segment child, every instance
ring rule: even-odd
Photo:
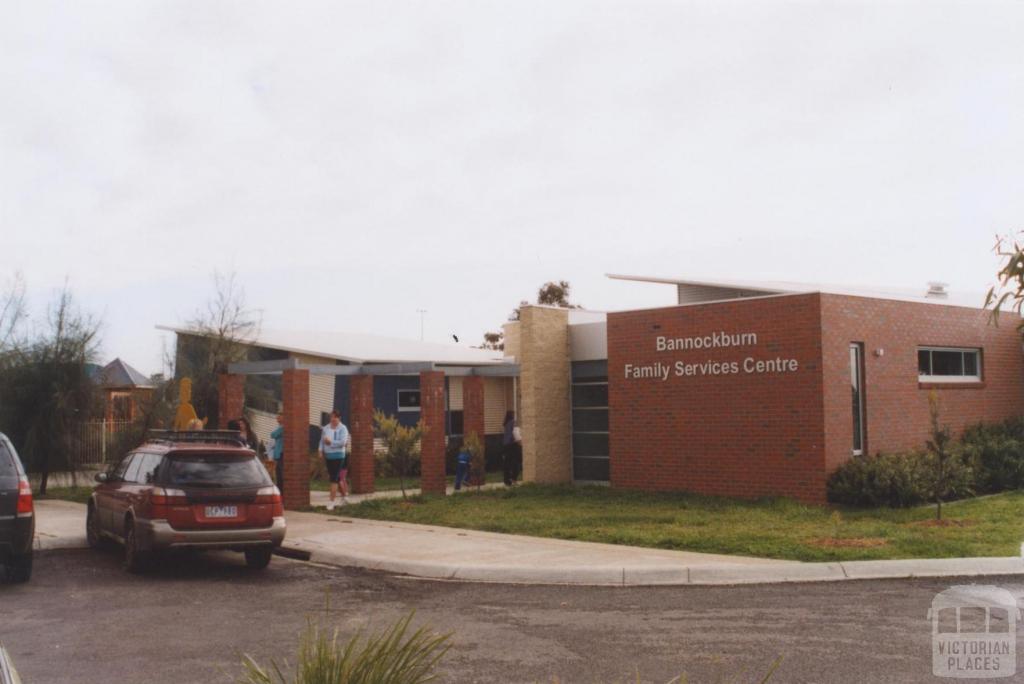
[[[464,481],[468,487],[469,472],[472,455],[465,443],[460,449],[457,456],[457,463],[455,483],[455,490],[459,491]]]

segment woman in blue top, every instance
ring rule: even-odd
[[[340,486],[342,494],[342,502],[347,503],[348,486],[346,481],[347,469],[347,455],[346,448],[349,437],[348,429],[340,420],[340,413],[335,409],[331,414],[330,422],[323,427],[320,443],[320,451],[326,463],[330,481],[330,498],[326,509],[333,510],[335,506],[335,501]]]

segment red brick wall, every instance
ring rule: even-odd
[[[374,491],[373,415],[374,404],[373,391],[373,375],[356,375],[350,377],[350,412],[348,426],[351,432],[352,450],[349,456],[349,478],[353,493],[369,493]]]
[[[608,315],[610,459],[612,486],[651,490],[680,490],[739,497],[784,495],[815,503],[825,501],[824,434],[819,296],[800,295],[616,313]],[[656,351],[656,337],[683,338],[721,333],[756,333],[755,346],[666,351]],[[722,362],[738,364],[738,373],[675,376],[675,362],[687,364]],[[778,373],[746,373],[742,365],[747,358],[758,359],[795,359],[798,370]],[[670,367],[669,379],[626,379],[625,365],[652,366],[659,362]]]
[[[1009,313],[1001,316],[998,328],[989,324],[989,312],[976,309],[934,304],[895,301],[821,294],[822,309],[826,444],[826,462],[829,473],[850,457],[853,437],[849,358],[849,343],[863,342],[867,453],[900,451],[923,447],[929,431],[928,396],[931,388],[918,383],[917,346],[981,347],[983,383],[935,390],[940,403],[941,419],[959,433],[968,423],[995,421],[1021,413],[1024,396],[1024,361],[1021,350],[1021,339],[1016,327],[1021,319]]]
[[[244,408],[244,390],[245,376],[233,374],[221,374],[218,378],[218,428],[226,429],[228,421],[242,417]]]
[[[445,450],[445,377],[442,371],[426,371],[420,373],[421,411],[421,418],[426,428],[421,441],[421,487],[423,493],[444,495],[446,491]]]
[[[308,507],[310,502],[309,485],[310,473],[308,433],[309,407],[309,371],[305,369],[289,369],[282,372],[282,387],[284,442],[283,464],[284,472],[284,483],[283,500],[285,508],[292,510]]]

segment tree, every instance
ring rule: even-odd
[[[949,426],[940,424],[940,407],[937,393],[933,390],[928,394],[931,438],[926,443],[927,454],[928,488],[936,505],[936,520],[941,521],[943,500],[970,493],[971,471],[966,464],[952,448],[952,434]]]
[[[386,459],[392,469],[399,477],[403,499],[407,498],[406,492],[405,481],[410,476],[413,463],[419,458],[420,440],[425,431],[425,427],[422,420],[412,427],[402,426],[396,417],[387,415],[376,409],[373,417],[375,433],[383,439],[386,450]]]
[[[482,349],[499,350],[503,350],[504,346],[503,333],[499,332],[484,332],[484,342],[481,346]]]
[[[581,305],[570,303],[569,299],[571,287],[567,280],[545,282],[538,290],[535,304],[572,309],[581,308]],[[489,332],[484,332],[484,341],[480,348],[484,349],[503,350],[504,346],[503,332]],[[507,320],[514,321],[520,320],[521,308],[530,304],[525,300],[521,300],[520,305],[513,309]]]
[[[14,275],[4,291],[0,296],[0,359],[18,343],[17,335],[21,324],[26,317],[25,294],[25,284],[23,275],[19,272]]]
[[[251,343],[258,337],[261,321],[259,313],[247,307],[244,289],[238,284],[234,273],[225,276],[216,271],[213,276],[214,292],[206,304],[188,323],[189,335],[179,335],[174,368],[176,381],[186,376],[192,379],[192,402],[198,416],[209,418],[209,425],[220,424],[218,386],[218,376],[226,372],[229,364],[247,360]]]
[[[99,323],[78,308],[69,289],[66,285],[50,308],[42,331],[34,338],[8,349],[0,375],[0,425],[12,440],[30,469],[41,473],[40,493],[45,494],[50,473],[57,469],[75,470],[76,465],[69,458],[75,437],[74,425],[100,412],[101,400],[99,388],[88,373],[88,365],[95,360],[99,338]]]
[[[985,308],[992,307],[992,319],[997,322],[1000,310],[1005,307],[1021,315],[1024,304],[1024,247],[1018,239],[1023,233],[1018,233],[1018,238],[997,236],[995,246],[993,250],[1001,259],[1003,264],[997,275],[998,283],[989,289],[985,302]],[[1024,320],[1017,328],[1024,333]]]

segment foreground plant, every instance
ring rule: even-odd
[[[311,620],[300,641],[294,673],[290,679],[284,673],[281,666],[272,658],[268,667],[261,666],[249,655],[242,656],[246,674],[241,681],[248,684],[418,684],[435,680],[434,668],[450,648],[450,634],[436,634],[424,626],[407,635],[413,614],[411,613],[380,633],[365,636],[361,630],[345,643],[340,643],[338,631],[334,630],[330,636]]]

